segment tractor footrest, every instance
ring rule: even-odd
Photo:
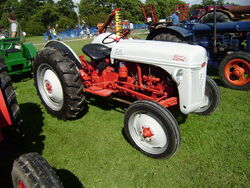
[[[97,86],[92,86],[83,90],[85,91],[83,92],[93,93],[91,94],[98,95],[104,97],[110,96],[113,92],[112,90],[104,89]]]
[[[178,98],[176,97],[172,97],[162,100],[159,102],[162,106],[167,107],[173,106],[178,104]]]

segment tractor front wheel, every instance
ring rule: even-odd
[[[46,47],[38,53],[38,54],[33,65],[34,78],[37,91],[42,101],[48,112],[60,119],[71,119],[76,117],[83,108],[83,103],[85,98],[83,92],[83,87],[79,73],[73,61],[63,52],[59,50],[50,47]]]
[[[216,110],[220,102],[220,92],[219,88],[213,79],[211,79],[208,75],[206,79],[205,96],[206,98],[208,103],[207,105],[203,107],[196,111],[195,112],[196,114],[203,115],[209,115],[214,111]]]
[[[224,85],[232,89],[241,90],[249,90],[250,88],[250,55],[249,53],[241,52],[237,52],[229,55],[224,58],[219,65],[219,75]]]
[[[29,188],[33,187],[54,188],[62,188],[63,186],[56,174],[46,160],[36,153],[27,153],[29,154],[24,154],[14,161],[14,162],[11,174],[12,178],[13,187],[16,188]]]
[[[125,114],[124,125],[125,132],[130,143],[138,150],[144,154],[150,157],[155,158],[169,158],[175,153],[179,146],[180,142],[180,133],[178,124],[176,120],[172,114],[165,108],[157,103],[150,101],[136,101],[128,108]]]

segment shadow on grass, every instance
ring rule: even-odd
[[[71,172],[65,169],[53,169],[57,172],[56,173],[63,184],[64,188],[84,188],[84,187],[77,177]]]
[[[12,134],[4,135],[5,139],[0,145],[0,170],[1,168],[0,184],[7,188],[12,187],[11,178],[11,171],[14,160],[18,158],[22,154],[30,152],[36,152],[41,154],[44,148],[44,142],[45,136],[41,135],[42,131],[43,123],[42,111],[38,105],[33,103],[20,104],[21,116],[22,114],[23,122],[20,128],[23,133],[24,133],[25,137],[16,138],[20,135],[14,133]],[[10,133],[7,129],[11,129],[11,126],[2,131]]]
[[[70,119],[71,120],[75,120],[80,119],[88,113],[89,108],[86,102],[87,101],[84,101],[84,105],[82,110],[81,111],[77,116]]]
[[[13,188],[11,177],[11,172],[14,160],[18,158],[20,155],[31,152],[36,152],[42,154],[44,147],[44,143],[45,137],[46,136],[42,135],[43,130],[42,129],[44,124],[43,122],[44,118],[41,110],[39,105],[32,103],[20,104],[20,109],[23,120],[23,122],[20,128],[24,134],[24,138],[16,139],[18,138],[6,138],[0,145],[0,187],[9,188]],[[55,169],[60,179],[63,183],[65,188],[75,187],[76,188],[83,188],[83,186],[74,174],[67,170],[63,169]]]
[[[208,73],[207,71],[208,76],[212,78],[216,83],[218,86],[223,86],[224,88],[224,86],[219,77],[218,73],[218,69],[212,68],[208,68]]]
[[[19,75],[11,75],[11,78],[12,82],[16,82],[14,83],[19,82],[24,82],[30,79],[32,79],[32,72],[30,71],[28,72],[26,72]]]
[[[107,111],[114,110],[121,113],[125,113],[125,112],[129,105],[124,103],[113,100],[110,98],[106,98],[94,95],[88,94],[86,94],[86,103],[100,108],[103,110]]]

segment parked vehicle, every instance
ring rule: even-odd
[[[196,44],[202,46],[207,50],[209,59],[208,64],[210,69],[217,69],[221,80],[225,86],[233,89],[244,90],[250,90],[250,21],[239,21],[237,22],[207,23],[208,24],[188,24],[184,26],[180,27],[174,26],[170,26],[166,28],[159,29],[149,33],[146,40],[150,40],[169,41],[174,42]]]
[[[31,64],[34,59],[36,55],[36,50],[34,46],[32,44],[28,43],[20,44],[20,38],[2,38],[4,39],[0,39],[0,56],[3,57],[5,65],[7,66],[7,70],[10,76],[11,75],[15,75],[20,74],[31,71]]]
[[[63,187],[57,176],[48,162],[37,153],[27,153],[22,155],[17,159],[14,162],[11,174],[12,178],[13,186],[15,188],[29,188],[40,187],[49,188],[53,187],[55,188],[59,188]],[[0,143],[5,139],[2,133],[2,129],[5,127],[11,127],[15,131],[19,132],[19,127],[22,121],[20,114],[20,109],[16,99],[15,93],[12,86],[10,78],[6,70],[6,66],[3,63],[2,59],[0,57]],[[5,173],[2,170],[1,168],[1,173]],[[6,185],[0,185],[3,187]]]
[[[198,21],[198,23],[212,23],[214,18],[213,11],[215,7],[216,9],[216,18],[217,22],[239,21],[242,20],[249,21],[250,19],[250,6],[244,6],[224,5],[218,5],[214,7],[214,5],[209,5],[207,6],[201,6],[191,12],[190,19],[192,20],[194,19]]]
[[[210,115],[217,107],[220,100],[220,92],[215,82],[206,75],[207,63],[207,58],[206,51],[203,47],[192,45],[155,41],[122,39],[117,35],[110,33],[103,33],[96,37],[93,42],[84,46],[82,50],[92,61],[88,61],[82,56],[78,57],[71,48],[62,42],[58,41],[51,41],[46,44],[44,48],[39,51],[33,66],[35,85],[41,100],[49,113],[60,119],[71,119],[76,117],[82,111],[84,104],[85,93],[89,93],[106,98],[120,101],[130,105],[125,114],[124,123],[124,129],[128,139],[134,147],[146,155],[155,158],[168,158],[174,154],[179,146],[180,142],[180,133],[179,126],[175,118],[170,111],[170,109],[179,109],[183,114],[196,113],[202,115]]]

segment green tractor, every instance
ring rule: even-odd
[[[8,71],[9,75],[15,75],[20,74],[31,71],[31,64],[33,60],[37,53],[35,48],[32,44],[28,43],[22,44],[20,42],[20,38],[2,38],[4,39],[0,39],[0,57],[2,57],[3,58]]]

